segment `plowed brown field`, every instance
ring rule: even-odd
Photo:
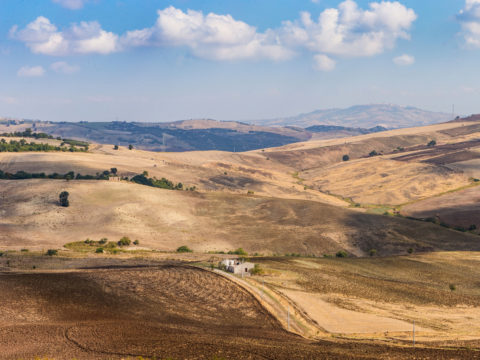
[[[216,274],[190,266],[167,263],[148,267],[117,267],[48,272],[5,272],[0,275],[0,359],[32,359],[36,357],[60,359],[119,359],[140,356],[159,359],[292,359],[400,358],[444,359],[459,358],[472,359],[480,355],[471,351],[399,348],[352,342],[310,342],[283,330],[277,321],[246,291],[234,283]]]

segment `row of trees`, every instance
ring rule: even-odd
[[[0,139],[0,152],[38,152],[59,151],[68,152],[66,151],[75,152],[84,152],[88,150],[88,147],[77,147],[73,145],[69,147],[52,145],[43,143],[36,143],[32,142],[28,143],[24,138],[18,141],[14,140],[7,141],[4,139]]]
[[[11,173],[0,170],[0,179],[7,180],[13,180],[36,179],[45,179],[68,180],[108,180],[111,172],[107,170],[101,173],[97,173],[96,175],[83,175],[79,173],[76,174],[73,170],[64,174],[54,173],[50,174],[40,173],[31,173],[24,171],[18,171],[15,173]]]

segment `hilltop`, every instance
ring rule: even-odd
[[[373,104],[371,105],[358,105],[343,109],[334,108],[334,109],[317,110],[309,113],[300,114],[295,116],[251,121],[254,123],[265,126],[296,126],[304,128],[316,125],[332,125],[349,127],[370,128],[380,126],[391,129],[428,125],[442,122],[452,120],[452,115],[444,113],[428,111],[408,106],[407,107],[389,104]]]

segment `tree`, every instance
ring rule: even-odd
[[[59,196],[59,200],[60,206],[65,207],[69,207],[69,193],[66,191],[62,191]]]
[[[132,144],[129,144],[128,148],[130,149],[128,150],[132,150],[134,148]]]
[[[53,249],[49,249],[48,251],[47,249],[46,255],[50,256],[54,256],[58,254],[58,251]]]
[[[121,238],[119,242],[118,240],[118,245],[121,246],[129,246],[131,244],[131,240],[127,237],[125,236]]]
[[[350,160],[349,155],[343,155],[343,156],[342,160],[345,161],[349,161]]]
[[[348,256],[347,252],[343,251],[339,251],[336,253],[336,257],[339,258],[344,258],[348,257]]]
[[[114,145],[114,148],[112,149],[117,150],[119,149],[119,146],[118,145]]]
[[[177,248],[176,252],[181,253],[189,253],[194,251],[189,248],[187,247],[189,246],[183,245],[185,246],[181,246]]]
[[[431,140],[427,145],[427,146],[432,147],[436,145],[436,141],[435,140]]]
[[[379,155],[376,150],[372,150],[369,154],[370,158],[371,157]]]
[[[117,168],[111,168],[110,171],[115,177],[117,174]]]

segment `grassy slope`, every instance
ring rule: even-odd
[[[97,240],[103,237],[116,240],[125,235],[139,240],[143,246],[164,250],[173,250],[185,244],[198,251],[229,250],[242,247],[251,253],[296,253],[321,255],[344,249],[356,255],[362,255],[374,247],[380,255],[403,254],[411,247],[419,251],[444,250],[480,250],[480,243],[477,236],[451,231],[435,225],[396,218],[361,213],[316,202],[215,193],[206,194],[156,189],[124,182],[84,181],[27,180],[2,182],[0,213],[2,217],[0,224],[0,243],[2,248],[42,248],[59,247],[68,242],[84,240],[88,237]],[[70,191],[70,208],[62,208],[57,205],[58,194],[64,190]]]

